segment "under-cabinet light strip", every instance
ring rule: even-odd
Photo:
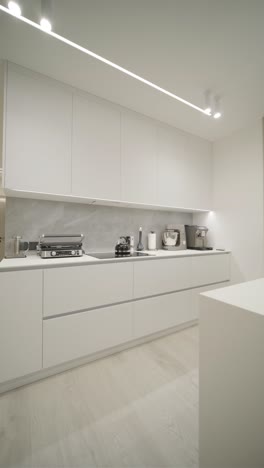
[[[202,113],[208,116],[208,114],[205,109],[195,105],[188,101],[184,99],[146,79],[126,69],[103,57],[91,51],[68,39],[52,31],[47,30],[42,28],[39,24],[34,22],[23,16],[17,16],[12,13],[11,10],[1,5],[0,6],[0,10],[5,13],[31,26],[68,45],[86,54],[127,75],[172,98]]]

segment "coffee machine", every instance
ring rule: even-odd
[[[208,247],[207,244],[207,237],[208,229],[206,226],[192,225],[185,225],[186,235],[187,245],[187,249],[200,250],[212,250],[212,247]]]

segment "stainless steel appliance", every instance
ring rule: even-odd
[[[149,254],[141,252],[135,252],[131,253],[128,255],[118,255],[114,252],[107,252],[91,253],[87,252],[86,255],[99,259],[103,259],[122,258],[143,257],[149,256]]]
[[[5,254],[5,221],[6,203],[6,199],[4,191],[2,185],[2,171],[0,168],[0,261],[4,258]]]
[[[131,253],[131,236],[121,236],[118,241],[115,247],[115,256],[129,256]]]
[[[192,225],[186,225],[185,228],[186,229],[187,247],[188,249],[201,250],[212,250],[212,247],[208,247],[207,244],[207,237],[208,229],[206,226]]]
[[[40,236],[39,243],[37,247],[37,250],[42,259],[46,259],[51,258],[74,257],[80,257],[84,254],[83,250],[82,245],[84,237],[83,234],[73,234],[63,235],[65,234],[48,235],[42,234],[44,235]]]
[[[168,224],[162,236],[162,248],[166,250],[185,250],[186,248],[186,243],[185,226],[181,224]]]

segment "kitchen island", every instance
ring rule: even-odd
[[[200,468],[259,468],[264,466],[264,406],[263,402],[264,392],[264,277],[257,280],[223,288],[202,294],[200,298]]]

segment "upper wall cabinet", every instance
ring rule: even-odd
[[[138,203],[151,204],[157,204],[157,134],[155,122],[137,114],[123,111],[122,116],[121,130],[122,166],[122,200]]]
[[[5,132],[5,184],[6,188],[28,191],[61,194],[70,194],[71,186],[71,132],[72,110],[72,93],[54,81],[8,63],[6,99]]]
[[[120,112],[110,104],[97,100],[84,94],[75,94],[73,100],[73,125],[72,158],[72,191],[73,195],[94,198],[116,200],[120,200],[121,196],[121,176],[120,172],[121,168],[120,157]]]
[[[211,201],[211,182],[212,178],[211,155],[211,144],[204,140],[184,133],[172,128],[160,126],[158,129],[158,201],[160,205],[171,206],[195,209],[209,209]]]

